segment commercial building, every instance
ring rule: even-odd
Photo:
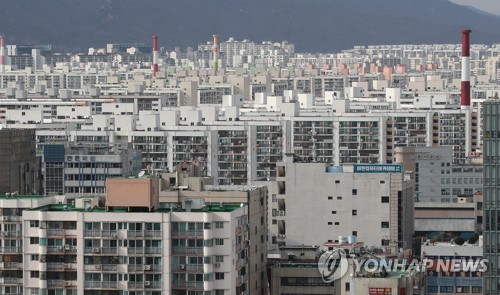
[[[64,144],[47,144],[43,145],[44,156],[43,158],[42,171],[44,176],[44,195],[50,195],[57,194],[70,196],[73,195],[79,196],[84,195],[105,195],[105,182],[108,177],[120,177],[132,175],[136,175],[142,170],[141,157],[141,152],[132,150],[132,146],[111,146],[106,143],[100,146],[92,145],[71,145],[66,147]]]
[[[427,242],[422,246],[422,259],[426,259],[432,261],[432,266],[427,268],[427,283],[426,290],[428,295],[441,294],[483,294],[483,274],[481,266],[478,262],[483,258],[483,254],[482,245],[465,245],[461,246],[448,243],[438,243],[434,245]],[[474,262],[470,265],[478,266],[453,270],[439,270],[439,266],[448,266],[452,260],[462,261],[462,260]]]
[[[400,269],[390,269],[384,272],[378,270],[371,272],[366,272],[366,268],[363,263],[368,260],[372,263],[376,263],[387,257],[383,256],[377,256],[356,251],[351,252],[351,257],[339,262],[347,264],[344,275],[333,281],[329,282],[328,277],[323,277],[320,268],[322,263],[318,264],[319,258],[325,253],[317,246],[307,246],[303,245],[291,246],[280,247],[280,253],[274,255],[269,260],[271,294],[334,294],[349,295],[360,294],[381,295],[404,294],[421,295],[425,294],[425,272],[418,272],[415,268],[406,266]],[[342,268],[341,264],[336,266]]]
[[[401,248],[411,248],[414,225],[413,196],[414,182],[411,178],[411,173],[404,172],[399,164],[376,165],[370,164],[362,164],[339,166],[330,166],[323,163],[303,162],[299,157],[288,154],[284,162],[279,163],[276,190],[271,190],[269,223],[270,247],[285,245],[315,244],[319,245],[325,241],[334,242],[338,236],[349,235],[356,236],[370,246],[381,248],[396,245]]]
[[[419,202],[451,202],[455,203],[459,201],[459,197],[465,195],[471,196],[475,193],[482,191],[483,175],[483,170],[482,163],[474,163],[468,162],[457,164],[453,158],[453,148],[450,146],[442,146],[438,147],[400,147],[395,149],[396,157],[396,163],[402,163],[404,170],[415,171],[415,188],[416,200]]]
[[[37,162],[35,149],[36,145],[35,129],[0,129],[0,194],[12,193],[13,194],[27,195],[35,193],[37,190],[39,171],[37,171]]]
[[[477,193],[472,196],[459,196],[457,203],[416,202],[415,203],[415,238],[433,239],[442,240],[454,236],[458,236],[467,239],[475,233],[482,233],[483,227],[483,198],[482,193]]]
[[[498,219],[500,215],[497,204],[498,200],[498,189],[500,185],[497,180],[498,160],[500,156],[499,144],[499,120],[500,104],[498,100],[488,100],[483,103],[484,120],[483,124],[484,128],[484,133],[483,142],[484,150],[483,159],[484,163],[483,167],[484,173],[483,193],[484,227],[483,233],[484,241],[484,258],[491,262],[484,276],[484,294],[488,295],[497,294],[500,290],[498,282],[500,278],[499,271],[499,258],[498,248],[500,236],[500,228],[498,228]]]

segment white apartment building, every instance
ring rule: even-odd
[[[70,200],[63,196],[44,198],[33,196],[7,196],[0,198],[1,228],[0,245],[2,272],[0,286],[2,293],[11,294],[197,294],[267,294],[266,256],[267,250],[265,236],[266,189],[260,188],[241,188],[233,193],[229,190],[214,189],[209,198],[204,199],[202,192],[195,193],[176,203],[165,200],[169,206],[160,206],[159,191],[165,185],[161,179],[148,177],[142,178],[115,178],[107,181],[107,194],[105,208],[98,197],[83,197]]]
[[[194,294],[207,291],[217,294],[249,294],[248,261],[248,228],[246,207],[232,206],[208,206],[205,212],[200,210],[189,212],[160,212],[142,213],[112,212],[96,209],[86,211],[81,208],[65,205],[48,205],[25,212],[23,218],[24,231],[22,252],[25,263],[23,284],[24,294],[57,291],[67,294],[122,294],[126,291],[135,294]]]
[[[23,226],[22,217],[23,211],[33,208],[60,202],[66,203],[66,198],[63,196],[45,197],[41,196],[34,196],[12,195],[0,195],[0,294],[23,294],[23,270],[24,266],[23,261]]]

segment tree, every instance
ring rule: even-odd
[[[465,242],[465,240],[464,239],[460,237],[457,237],[453,240],[455,244],[460,246],[464,244]]]

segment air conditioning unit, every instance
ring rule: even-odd
[[[148,271],[151,270],[151,265],[144,265],[144,270]]]
[[[111,238],[117,238],[118,234],[116,233],[111,233],[110,237],[111,235]]]
[[[186,267],[185,264],[180,264],[179,267],[180,270],[185,270]]]
[[[71,246],[69,244],[65,244],[64,247],[65,250],[70,250],[71,248]]]
[[[213,267],[219,268],[221,266],[220,263],[217,262],[213,264],[215,266]]]
[[[4,221],[8,221],[9,219],[9,217],[7,216],[3,216],[2,219]]]
[[[71,265],[69,264],[64,264],[64,268],[67,269],[71,268]]]
[[[46,259],[43,255],[41,258],[40,256],[39,262],[45,263],[46,261]]]
[[[96,266],[95,264],[95,269],[98,270],[102,269],[101,268],[101,265],[97,264]]]
[[[8,232],[1,232],[1,236],[6,237],[8,236]]]
[[[57,249],[58,251],[62,251],[63,249],[63,247],[62,246],[58,246]]]
[[[144,281],[144,286],[151,286],[151,282],[149,281]]]
[[[97,247],[93,247],[95,248],[92,248],[92,252],[95,253],[100,253],[101,251],[101,249]]]
[[[71,281],[65,281],[64,285],[67,286],[71,286],[72,285]]]

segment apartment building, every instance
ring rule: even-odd
[[[146,175],[142,177],[108,179],[106,200],[90,196],[69,199],[65,197],[8,196],[0,197],[1,218],[0,222],[1,230],[0,245],[2,272],[0,287],[4,294],[122,294],[126,292],[136,294],[196,294],[200,293],[223,294],[267,294],[266,255],[267,251],[265,213],[266,188],[241,188],[235,191],[218,187],[204,200],[205,190],[197,192],[182,188],[184,192],[192,193],[174,202],[167,197],[181,191],[172,186],[170,192],[163,196],[165,203],[160,205],[159,193],[168,177],[164,180]]]
[[[23,246],[24,242],[23,235],[23,226],[22,217],[23,211],[33,208],[59,202],[66,202],[65,197],[60,196],[50,197],[23,195],[7,195],[0,195],[0,294],[23,294],[23,270],[24,266],[23,253]]]

